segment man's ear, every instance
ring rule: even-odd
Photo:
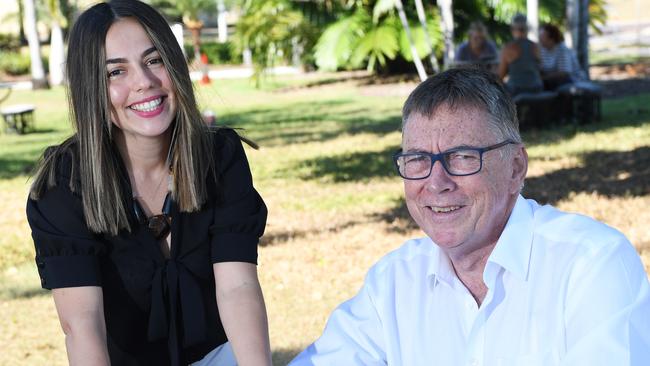
[[[513,152],[512,161],[512,189],[511,193],[518,194],[522,186],[527,173],[528,163],[528,157],[526,149],[523,144],[519,144]]]

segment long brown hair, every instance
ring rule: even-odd
[[[122,229],[131,230],[127,212],[132,208],[124,204],[128,201],[124,188],[125,178],[122,173],[120,157],[113,142],[106,68],[105,40],[109,28],[118,20],[128,17],[135,19],[142,25],[162,59],[176,96],[177,111],[173,125],[173,136],[170,148],[170,168],[173,174],[172,196],[182,212],[190,212],[198,210],[207,198],[206,175],[214,169],[213,149],[209,134],[198,109],[188,67],[181,49],[165,19],[149,5],[136,0],[115,0],[94,5],[79,16],[70,33],[66,69],[69,84],[67,92],[71,117],[76,133],[62,144],[46,153],[38,166],[30,193],[31,198],[37,200],[50,188],[56,185],[57,161],[65,154],[71,154],[74,166],[80,168],[71,172],[70,189],[81,194],[85,221],[92,232],[116,235]]]

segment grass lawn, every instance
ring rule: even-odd
[[[283,365],[321,333],[327,317],[334,307],[357,291],[368,268],[384,254],[420,232],[410,221],[404,205],[401,182],[392,171],[390,156],[399,146],[400,107],[413,84],[397,84],[359,87],[355,81],[337,82],[322,75],[319,80],[302,78],[273,80],[262,90],[255,90],[247,80],[226,80],[197,88],[201,104],[216,111],[219,123],[243,129],[243,133],[261,144],[261,150],[247,150],[256,185],[269,206],[268,227],[261,245],[259,271],[269,314],[274,364]],[[646,270],[650,269],[650,209],[650,114],[647,94],[603,101],[603,122],[578,127],[569,126],[526,132],[524,138],[529,148],[530,166],[525,195],[567,210],[587,214],[614,226],[627,235],[641,254]],[[22,136],[0,134],[0,201],[4,204],[0,220],[0,282],[0,365],[65,365],[66,361],[64,344],[53,303],[48,292],[41,290],[33,261],[33,247],[24,215],[24,208],[30,170],[45,146],[61,141],[72,132],[67,121],[65,94],[61,89],[35,92],[15,91],[5,104],[28,102],[36,105],[37,132]],[[306,88],[305,83],[319,84]]]

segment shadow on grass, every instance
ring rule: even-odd
[[[639,126],[650,123],[650,108],[647,107],[647,101],[650,97],[650,93],[647,93],[624,98],[608,99],[602,100],[602,112],[603,116],[602,121],[594,121],[590,123],[582,125],[568,124],[554,124],[540,128],[533,128],[522,132],[522,136],[524,141],[528,147],[553,143],[572,138],[577,132],[588,133],[602,132],[617,128]]]
[[[259,246],[264,247],[284,243],[291,240],[306,238],[309,235],[318,235],[324,233],[336,233],[346,229],[366,222],[368,220],[351,220],[342,224],[334,226],[326,227],[316,230],[289,230],[275,231],[264,234],[260,241]]]
[[[272,350],[272,360],[274,366],[286,366],[296,355],[303,350],[297,349],[283,349],[279,350]]]
[[[34,286],[27,286],[19,284],[4,286],[0,290],[0,300],[5,301],[23,299],[28,299],[41,296],[49,296],[50,291]]]
[[[383,222],[389,224],[388,232],[394,232],[400,234],[406,234],[414,230],[418,229],[418,226],[409,214],[404,197],[403,196],[394,201],[392,206],[384,212],[371,215],[371,220],[378,222]]]
[[[36,160],[27,158],[11,156],[12,157],[0,157],[0,179],[10,179],[22,175],[30,175],[32,172],[36,163]]]
[[[294,169],[298,171],[307,171],[299,178],[306,179],[325,179],[329,181],[336,182],[365,181],[381,177],[391,177],[395,175],[392,159],[392,154],[400,148],[396,145],[387,148],[381,151],[373,151],[349,153],[331,156],[324,156],[302,162]]]
[[[650,147],[641,147],[631,151],[621,152],[595,151],[582,155],[583,166],[557,170],[541,176],[526,179],[526,183],[523,193],[526,197],[535,199],[539,202],[553,204],[569,196],[570,192],[594,192],[608,197],[625,196],[641,196],[650,194]]]
[[[225,114],[219,117],[219,124],[232,127],[241,127],[260,144],[268,146],[317,141],[321,142],[336,138],[343,134],[351,134],[370,133],[381,135],[400,130],[400,115],[398,109],[393,113],[385,114],[380,117],[375,117],[378,113],[368,107],[356,107],[354,100],[342,100],[335,100],[304,102],[298,102],[278,108],[264,108],[251,110],[240,113]]]

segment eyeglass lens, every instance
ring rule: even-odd
[[[481,155],[479,151],[475,150],[456,150],[444,153],[438,158],[447,172],[453,175],[466,175],[475,173],[479,171],[481,166]],[[397,161],[400,171],[400,173],[403,177],[413,179],[424,178],[428,176],[435,162],[432,161],[433,157],[427,154],[422,154],[414,153],[400,156]]]

